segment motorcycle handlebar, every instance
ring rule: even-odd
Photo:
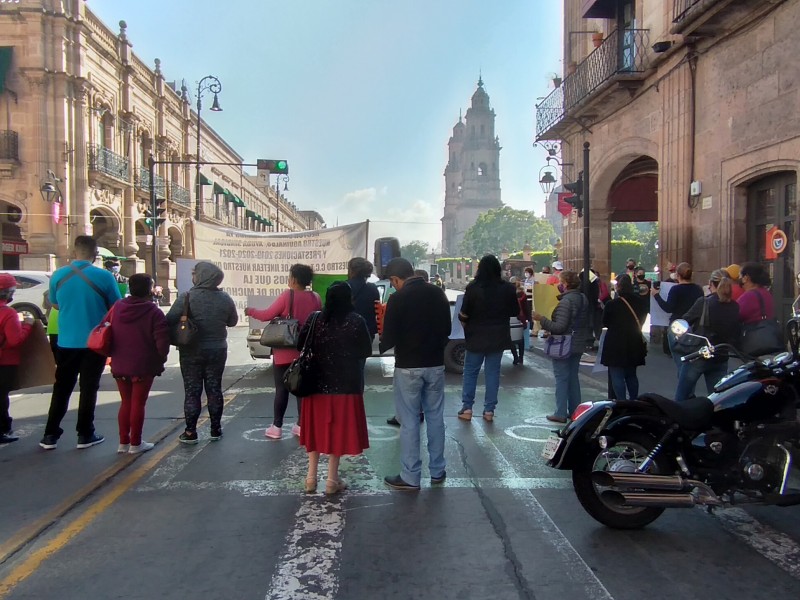
[[[727,350],[729,354],[732,354],[745,362],[756,360],[759,360],[743,353],[734,346],[726,343],[722,343],[712,346],[711,345],[705,346],[694,352],[681,357],[681,362],[690,362],[702,357],[709,357],[717,356],[720,350]]]
[[[708,347],[704,347],[699,350],[683,356],[680,358],[681,362],[690,362],[695,360],[703,356],[704,351],[708,350]]]

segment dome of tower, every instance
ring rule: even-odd
[[[471,102],[473,108],[489,108],[489,97],[483,87],[483,83],[482,78],[479,78],[478,83],[478,87],[474,93],[472,97]]]

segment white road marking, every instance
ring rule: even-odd
[[[505,434],[515,439],[526,441],[539,442],[543,443],[547,441],[547,437],[543,438],[528,437],[524,435],[520,435],[517,431],[531,429],[545,429],[548,433],[552,431],[552,427],[549,427],[538,425],[523,424],[509,427],[504,430]]]
[[[800,546],[790,537],[758,521],[744,510],[737,508],[715,511],[713,514],[727,530],[746,543],[759,553],[795,578],[800,579]]]

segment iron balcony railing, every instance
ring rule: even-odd
[[[175,183],[170,183],[170,200],[185,207],[191,207],[191,199],[189,190]]]
[[[591,53],[577,66],[574,73],[567,76],[555,90],[537,106],[537,139],[542,139],[542,136],[563,119],[570,110],[589,97],[606,82],[617,76],[630,75],[646,71],[649,64],[649,29],[625,29],[614,31]]]
[[[697,5],[702,3],[709,4],[714,2],[717,0],[673,0],[673,23],[678,23],[687,17],[691,10]]]
[[[136,181],[136,187],[141,190],[149,192],[150,188],[150,174],[148,168],[139,167],[138,174]],[[165,179],[157,174],[154,174],[154,186],[156,193],[164,194],[166,191],[166,183]]]
[[[6,130],[0,130],[0,160],[10,160],[19,161],[19,147],[18,134],[16,131]]]
[[[128,159],[100,145],[94,144],[88,144],[88,166],[89,170],[105,174],[121,181],[129,181],[130,169],[130,163]]]

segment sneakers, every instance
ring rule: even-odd
[[[198,443],[198,437],[196,431],[190,431],[186,430],[179,437],[179,442],[189,445],[193,445]]]
[[[430,480],[431,484],[441,484],[445,482],[447,476],[446,471],[443,471],[441,475],[437,477],[431,476]]]
[[[46,450],[52,450],[57,448],[58,437],[54,435],[44,435],[39,443],[40,447]]]
[[[210,440],[213,441],[217,441],[222,438],[223,434],[221,428],[211,428],[210,433]]]
[[[93,433],[87,436],[78,436],[77,449],[85,449],[103,443],[105,440],[104,436]]]
[[[399,475],[394,476],[388,476],[384,478],[384,483],[393,489],[404,491],[420,491],[420,485],[412,485],[405,482]]]
[[[471,420],[473,414],[472,409],[468,408],[462,408],[458,413],[458,418],[462,420],[467,420],[467,421]]]
[[[118,445],[117,454],[127,454],[130,448],[130,444],[122,444],[122,443]]]
[[[128,454],[137,454],[146,452],[153,449],[155,444],[153,443],[142,441],[140,445],[131,445],[128,451]]]
[[[8,432],[0,434],[0,444],[6,444],[14,442],[19,440],[18,436],[13,435],[13,432]]]
[[[272,425],[266,429],[265,433],[265,437],[272,439],[282,439],[282,429],[274,425]]]
[[[292,435],[299,437],[300,435],[301,429],[299,425],[295,424],[291,427],[291,431]]]

